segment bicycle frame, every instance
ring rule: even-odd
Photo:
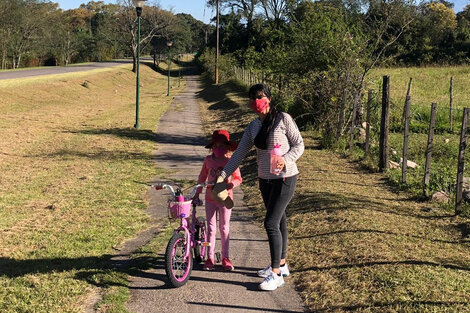
[[[195,232],[196,231],[195,226],[196,222],[199,222],[196,217],[196,206],[193,202],[192,206],[191,221],[189,224],[189,217],[187,218],[185,217],[181,218],[180,225],[177,229],[174,230],[175,233],[177,233],[184,230],[186,243],[185,255],[185,259],[189,257],[190,257],[190,249],[195,247],[198,243],[194,242],[194,237],[192,236]]]
[[[196,227],[195,226],[200,224],[199,220],[196,216],[196,208],[197,204],[202,205],[202,200],[200,203],[196,203],[193,199],[192,204],[191,216],[189,217],[184,216],[180,217],[180,226],[174,230],[175,234],[181,231],[184,231],[186,243],[185,255],[184,258],[186,259],[190,257],[191,248],[201,245],[208,246],[210,243],[201,242],[200,240],[196,241],[193,235],[196,231]],[[168,207],[175,198],[175,193],[174,189],[171,185],[167,184],[158,184],[150,186],[158,190],[164,189],[168,189],[172,195],[168,202]],[[192,191],[189,197],[193,198],[198,188],[203,187],[212,186],[214,183],[201,183],[194,186]]]

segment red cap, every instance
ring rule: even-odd
[[[238,145],[234,142],[230,141],[230,136],[228,131],[223,129],[221,130],[215,130],[212,135],[210,143],[205,146],[205,148],[212,148],[213,144],[216,142],[221,142],[229,146],[229,150],[233,151],[236,150],[236,149]]]

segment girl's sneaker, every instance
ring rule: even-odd
[[[271,266],[270,265],[264,269],[258,271],[258,276],[263,278],[267,277],[272,270]],[[280,266],[280,270],[283,277],[286,277],[290,275],[290,271],[289,271],[287,263],[283,264],[285,265]]]
[[[260,291],[261,290],[268,291],[272,291],[284,285],[284,280],[282,275],[279,275],[271,271],[270,272],[264,280],[259,286]]]
[[[225,258],[223,258],[222,261],[222,266],[224,269],[225,270],[230,271],[234,270],[234,267],[230,260],[231,259]]]
[[[205,262],[203,266],[203,269],[206,270],[213,270],[214,268],[214,259],[210,258],[208,258]]]

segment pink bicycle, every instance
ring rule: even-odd
[[[206,249],[210,244],[207,240],[207,231],[205,218],[196,216],[196,207],[203,204],[201,200],[195,201],[192,199],[196,192],[197,188],[209,186],[214,184],[203,183],[195,186],[189,196],[185,197],[179,187],[175,190],[170,184],[155,184],[150,186],[158,190],[166,189],[170,191],[171,195],[168,201],[168,213],[170,218],[180,219],[180,226],[174,232],[166,247],[165,258],[165,269],[168,279],[173,287],[181,287],[189,280],[193,266],[193,256],[195,261],[199,263],[205,260]]]

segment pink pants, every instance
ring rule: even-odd
[[[205,207],[206,211],[206,215],[208,232],[208,238],[210,243],[208,257],[214,259],[216,238],[217,226],[217,211],[219,216],[219,226],[222,249],[222,258],[229,258],[229,239],[230,223],[231,209],[228,209],[224,206],[210,201],[206,201]]]

